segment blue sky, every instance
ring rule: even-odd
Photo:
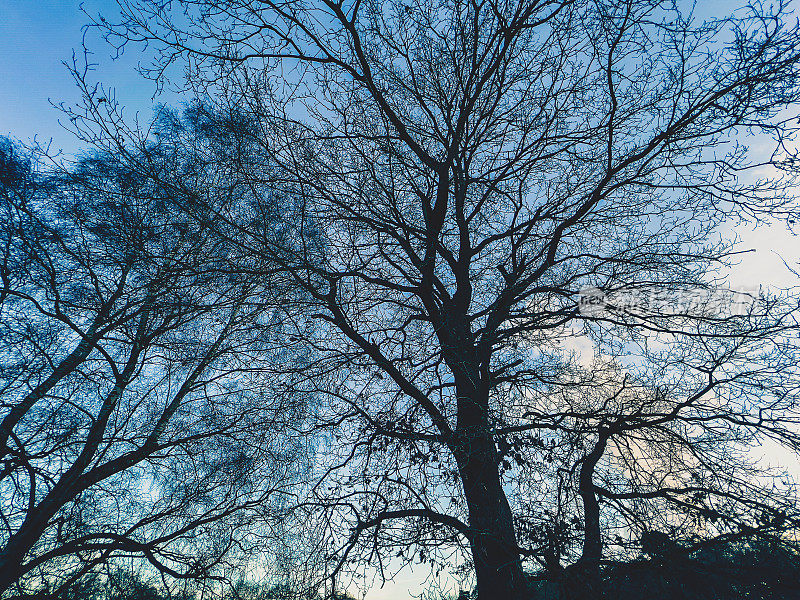
[[[102,13],[111,20],[117,12],[114,0],[0,0],[0,133],[29,144],[35,137],[41,144],[53,139],[53,148],[73,153],[81,149],[81,143],[61,128],[58,122],[61,115],[49,102],[76,103],[80,96],[63,62],[71,61],[73,49],[80,55],[82,42],[82,26],[88,21],[81,8],[92,14]],[[150,118],[154,104],[159,101],[174,104],[180,99],[173,95],[153,100],[154,85],[142,79],[135,69],[142,57],[140,48],[130,48],[121,59],[111,60],[112,49],[90,31],[86,44],[94,51],[92,58],[98,65],[93,78],[114,88],[117,97],[129,117],[136,113],[145,121]],[[740,4],[731,0],[706,0],[699,9],[705,14],[724,14],[732,6]]]
[[[114,0],[0,0],[0,133],[28,144],[36,138],[41,144],[53,139],[53,148],[73,153],[81,149],[81,143],[59,125],[60,112],[49,103],[76,103],[80,96],[63,62],[71,61],[73,50],[80,56],[82,49],[82,26],[89,20],[80,8],[92,14],[102,13],[111,20],[117,12]],[[150,118],[154,104],[159,101],[174,104],[180,100],[174,95],[153,99],[154,85],[142,79],[135,67],[143,59],[140,48],[131,47],[121,59],[111,60],[112,49],[94,32],[88,32],[87,45],[93,50],[92,61],[98,63],[93,79],[114,88],[117,97],[129,117],[137,113],[144,122]],[[730,0],[706,0],[700,9],[704,14],[724,14],[735,3]]]
[[[73,49],[80,54],[82,46],[82,26],[88,21],[81,8],[92,14],[102,13],[112,21],[117,11],[114,0],[0,0],[0,133],[30,144],[35,139],[44,144],[52,138],[54,150],[62,149],[69,154],[81,151],[82,144],[59,125],[60,112],[49,103],[74,103],[79,101],[80,95],[63,63],[71,60]],[[137,113],[141,121],[149,121],[155,103],[177,104],[181,99],[174,94],[153,99],[154,85],[141,77],[136,71],[137,62],[144,59],[140,48],[132,47],[119,59],[111,60],[112,50],[95,32],[89,32],[86,44],[94,51],[92,58],[98,65],[92,76],[96,80],[114,88],[117,98],[129,118]],[[778,228],[771,228],[767,233],[742,231],[746,245],[757,248],[757,252],[745,257],[736,274],[746,283],[768,283],[786,278],[786,270],[771,249],[781,247],[792,264],[797,262],[797,241]],[[732,0],[706,0],[697,7],[701,18],[712,15],[723,16],[741,2]]]
[[[73,49],[80,56],[82,52],[82,27],[88,20],[81,7],[93,14],[100,12],[110,17],[115,14],[115,3],[107,0],[0,0],[0,133],[29,144],[35,137],[41,144],[53,139],[53,148],[73,153],[81,149],[81,143],[59,125],[60,112],[51,106],[50,102],[73,104],[80,100],[80,96],[63,61],[71,62]],[[114,88],[118,99],[130,116],[137,112],[145,122],[151,117],[153,105],[160,99],[153,100],[154,85],[142,79],[135,68],[141,57],[139,48],[132,48],[119,60],[111,60],[112,49],[95,34],[90,33],[87,42],[94,52],[91,60],[99,64],[92,78]]]

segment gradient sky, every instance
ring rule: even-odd
[[[63,61],[71,61],[73,50],[80,56],[82,52],[82,25],[88,20],[81,8],[91,13],[102,12],[110,18],[115,14],[115,2],[105,0],[0,0],[0,133],[28,144],[35,140],[44,145],[52,138],[52,149],[72,154],[80,151],[82,144],[58,124],[61,114],[51,103],[75,104],[80,96]],[[141,57],[138,49],[132,48],[120,59],[111,60],[112,49],[90,31],[86,44],[95,51],[91,59],[98,64],[93,78],[113,88],[128,117],[138,113],[141,120],[148,121],[157,102],[176,104],[181,98],[172,94],[153,99],[154,85],[142,79],[135,69]],[[749,288],[754,285],[796,285],[796,279],[787,276],[787,271],[776,251],[780,252],[789,264],[797,265],[800,260],[800,243],[781,226],[755,232],[746,228],[739,230],[747,247],[756,249],[753,253],[746,255],[732,277],[735,283]],[[421,590],[421,579],[426,573],[403,572],[383,589],[374,589],[367,595],[367,600],[392,600],[409,597],[409,591],[418,594]],[[741,3],[730,0],[708,0],[699,6],[703,13],[722,15],[727,9]]]

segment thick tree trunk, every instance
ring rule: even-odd
[[[478,600],[526,600],[529,596],[529,585],[522,568],[515,532],[511,510],[502,486],[498,463],[499,459],[489,428],[485,402],[471,400],[461,396],[459,410],[458,445],[455,451],[469,513],[469,523],[472,533],[470,541],[476,576]]]
[[[438,332],[442,345],[444,358],[453,375],[457,400],[457,422],[450,449],[457,463],[469,515],[470,543],[476,577],[478,600],[528,600],[530,587],[522,567],[512,514],[502,483],[499,467],[499,458],[492,430],[489,407],[491,380],[488,370],[489,356],[481,358],[470,329],[467,312],[471,291],[468,274],[459,283],[454,303],[458,310],[448,315]]]
[[[18,531],[9,537],[4,547],[0,549],[0,595],[16,583],[24,571],[23,562],[25,557],[43,533],[48,523],[65,501],[60,501],[51,492],[36,508],[33,514],[29,514]]]
[[[479,600],[507,599],[522,600],[528,598],[528,584],[521,565],[510,507],[500,484],[497,466],[491,462],[472,459],[463,469],[461,474],[469,513],[470,526],[474,533],[470,542],[475,568]]]

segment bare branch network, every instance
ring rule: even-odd
[[[725,279],[741,251],[732,232],[737,226],[785,227],[797,219],[797,104],[800,94],[800,31],[787,3],[755,3],[704,21],[681,3],[636,0],[380,1],[124,0],[117,19],[96,18],[92,24],[119,53],[146,47],[153,59],[142,75],[182,87],[191,99],[183,111],[162,108],[147,129],[127,123],[112,96],[91,80],[92,70],[72,69],[84,104],[64,108],[69,126],[95,153],[60,171],[39,175],[8,148],[3,153],[2,426],[0,589],[22,594],[66,559],[80,577],[115,556],[139,556],[165,575],[202,581],[231,579],[234,566],[259,550],[308,575],[303,592],[392,577],[413,563],[463,579],[478,599],[613,598],[612,590],[651,589],[660,564],[678,570],[738,547],[796,557],[798,491],[785,470],[770,470],[757,457],[761,447],[795,459],[798,448],[798,290],[729,290]],[[287,529],[307,556],[286,552]]]

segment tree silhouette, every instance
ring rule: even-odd
[[[67,170],[38,173],[12,143],[0,144],[3,274],[0,308],[0,457],[0,592],[30,593],[45,583],[50,595],[117,557],[138,557],[155,569],[180,580],[220,578],[227,562],[248,553],[247,532],[269,518],[277,497],[291,487],[298,445],[285,435],[285,424],[301,417],[299,405],[270,391],[269,382],[251,373],[262,363],[279,360],[274,349],[278,328],[262,318],[252,299],[274,292],[266,281],[260,288],[232,277],[220,281],[214,268],[221,251],[198,225],[185,221],[151,181],[123,168],[113,156],[94,153]],[[258,346],[258,357],[247,353]]]
[[[295,392],[320,399],[309,434],[322,436],[308,494],[298,505],[328,538],[329,575],[359,574],[367,564],[382,574],[403,562],[447,564],[455,552],[472,560],[479,598],[524,598],[532,593],[527,572],[543,566],[576,596],[599,597],[603,562],[614,561],[608,535],[616,529],[635,541],[654,517],[678,524],[682,537],[720,537],[749,526],[766,509],[768,528],[777,529],[793,494],[785,487],[774,505],[761,477],[737,472],[741,449],[766,438],[794,449],[796,410],[796,305],[759,297],[743,315],[673,303],[679,296],[714,289],[738,250],[723,234],[733,224],[794,216],[796,209],[783,181],[743,179],[746,172],[781,160],[796,124],[781,112],[798,100],[799,33],[784,4],[743,6],[729,17],[701,21],[672,3],[639,0],[490,2],[183,1],[171,3],[125,0],[118,21],[96,21],[118,48],[141,41],[157,52],[150,75],[160,81],[183,63],[186,87],[207,99],[193,108],[189,121],[231,137],[224,186],[211,192],[190,180],[162,181],[184,199],[181,209],[233,248],[225,268],[231,273],[280,274],[298,290],[279,305],[293,343],[313,349],[317,362],[286,372]],[[98,102],[98,91],[76,72],[87,102],[69,114],[83,138],[114,153],[138,135],[125,130],[112,102]],[[206,167],[214,162],[177,118],[164,131]],[[622,302],[600,311],[581,311],[581,291],[590,287]],[[760,157],[739,143],[750,132],[777,139],[775,153]],[[595,346],[599,362],[587,368],[569,348],[581,335]],[[131,169],[150,172],[148,163],[130,155]],[[624,557],[633,543],[624,539],[616,546]]]

